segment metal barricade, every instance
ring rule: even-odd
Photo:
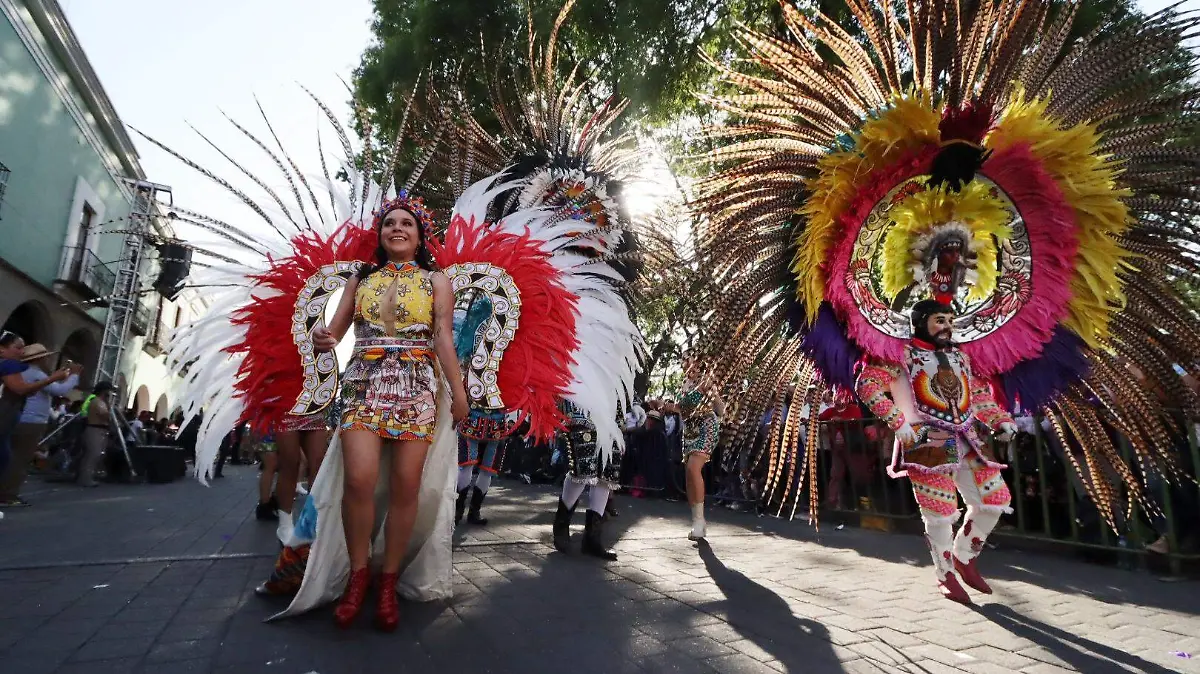
[[[1099,561],[1114,562],[1122,566],[1163,568],[1175,575],[1200,566],[1200,525],[1200,500],[1195,482],[1185,479],[1163,479],[1151,473],[1145,487],[1149,499],[1161,506],[1161,512],[1149,511],[1139,503],[1133,503],[1126,518],[1124,511],[1118,514],[1118,535],[1107,525],[1068,462],[1056,437],[1043,431],[1038,417],[1033,425],[1034,433],[1021,433],[1010,448],[992,447],[996,459],[1008,465],[1003,474],[1013,496],[1013,514],[1004,516],[993,534],[993,540],[1018,539],[1034,547],[1067,547],[1088,552]],[[818,468],[818,481],[823,517],[855,519],[864,527],[888,530],[920,531],[919,517],[908,479],[890,479],[884,471],[891,454],[892,434],[876,419],[822,421]],[[1193,477],[1200,466],[1200,443],[1193,428],[1180,454],[1182,468]],[[1151,552],[1145,547],[1165,537],[1167,550]],[[1127,442],[1121,438],[1121,448],[1127,461],[1136,461]],[[807,489],[793,497],[807,502]]]

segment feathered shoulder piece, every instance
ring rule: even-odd
[[[626,107],[626,101],[610,100],[593,109],[581,93],[590,83],[578,79],[576,70],[565,77],[559,75],[556,44],[558,34],[575,2],[565,3],[546,42],[540,44],[531,27],[527,62],[520,69],[492,71],[492,110],[504,132],[495,138],[470,114],[462,96],[434,97],[426,108],[440,123],[449,121],[445,142],[433,159],[461,193],[446,242],[496,236],[521,236],[540,249],[573,299],[575,345],[564,360],[552,350],[543,351],[547,377],[561,364],[570,370],[565,398],[595,421],[601,445],[607,451],[623,442],[616,420],[629,403],[643,348],[640,333],[632,322],[624,290],[640,271],[640,257],[631,224],[620,203],[621,182],[634,172],[636,159],[631,136],[610,133]],[[532,320],[529,310],[522,308],[522,321]],[[485,223],[496,232],[474,230]],[[501,363],[500,375],[510,366]]]
[[[910,330],[909,310],[929,296],[953,304],[957,313],[955,336],[978,374],[989,378],[1008,401],[1056,417],[1055,433],[1082,446],[1087,459],[1080,476],[1110,522],[1122,482],[1131,502],[1142,497],[1140,483],[1110,437],[1127,437],[1141,467],[1173,471],[1170,435],[1181,430],[1159,401],[1169,399],[1194,418],[1200,403],[1173,368],[1199,376],[1196,308],[1178,289],[1199,284],[1196,235],[1200,93],[1191,79],[1198,57],[1181,44],[1200,24],[1197,14],[1169,10],[1146,17],[1106,19],[1105,28],[1072,40],[1078,5],[1043,1],[966,3],[938,0],[906,6],[872,0],[849,4],[861,36],[852,36],[828,17],[783,4],[787,35],[742,32],[755,73],[726,67],[724,74],[742,93],[713,101],[732,121],[718,132],[723,145],[710,157],[723,168],[701,182],[695,208],[707,225],[698,250],[727,291],[718,301],[702,349],[724,381],[767,380],[745,397],[749,423],[780,404],[787,385],[819,377],[820,387],[802,388],[813,403],[825,385],[849,387],[862,360],[899,362]],[[728,433],[749,448],[755,434],[732,427]],[[1144,379],[1131,381],[1124,365],[1134,364]],[[772,440],[785,443],[792,431],[775,429]],[[807,456],[812,460],[816,433],[811,433]]]
[[[436,145],[427,146],[407,183],[376,184],[370,177],[377,168],[394,177],[407,115],[406,111],[393,138],[374,144],[393,148],[387,167],[372,166],[373,153],[361,151],[327,105],[313,98],[329,123],[342,153],[331,160],[339,179],[331,177],[329,157],[317,131],[319,175],[303,172],[287,151],[264,112],[263,118],[270,144],[236,121],[229,120],[260,151],[266,153],[279,172],[263,178],[245,169],[228,151],[216,149],[246,181],[241,186],[182,156],[152,138],[147,139],[234,194],[245,213],[236,226],[197,209],[175,208],[180,226],[219,237],[212,243],[191,246],[200,254],[189,280],[193,287],[206,289],[207,314],[173,331],[168,348],[168,367],[181,378],[181,404],[188,419],[204,411],[197,442],[196,472],[203,481],[210,472],[222,439],[234,426],[249,423],[261,433],[328,413],[335,394],[339,367],[335,354],[314,352],[311,331],[324,322],[324,312],[332,296],[364,262],[374,262],[378,241],[374,220],[396,206],[411,210],[431,232],[434,224],[432,213],[410,191]]]

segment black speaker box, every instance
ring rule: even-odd
[[[192,249],[177,243],[164,243],[158,247],[160,262],[160,271],[154,285],[154,289],[168,299],[173,300],[182,289],[185,281],[189,274],[192,255]]]

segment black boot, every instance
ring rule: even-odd
[[[274,509],[269,501],[260,503],[256,506],[256,519],[261,521],[278,520],[278,516],[275,507]]]
[[[486,494],[477,487],[472,487],[473,492],[469,509],[467,515],[467,520],[469,524],[481,526],[486,526],[488,519],[480,517],[480,508]]]
[[[567,508],[564,502],[560,499],[557,511],[555,515],[553,526],[553,542],[555,549],[562,553],[569,553],[570,525],[575,507]]]
[[[466,506],[467,497],[471,490],[469,487],[458,492],[455,509],[455,524],[456,526],[461,522]]]
[[[614,561],[618,558],[616,554],[605,549],[602,542],[603,532],[603,515],[590,509],[586,511],[585,532],[582,548],[583,553],[609,561]]]

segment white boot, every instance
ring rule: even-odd
[[[692,528],[688,536],[689,540],[696,541],[703,540],[706,535],[706,524],[704,516],[704,504],[697,504],[691,505],[692,513]]]
[[[277,511],[278,515],[277,536],[279,541],[286,546],[288,541],[292,536],[294,528],[293,514],[289,512]]]

